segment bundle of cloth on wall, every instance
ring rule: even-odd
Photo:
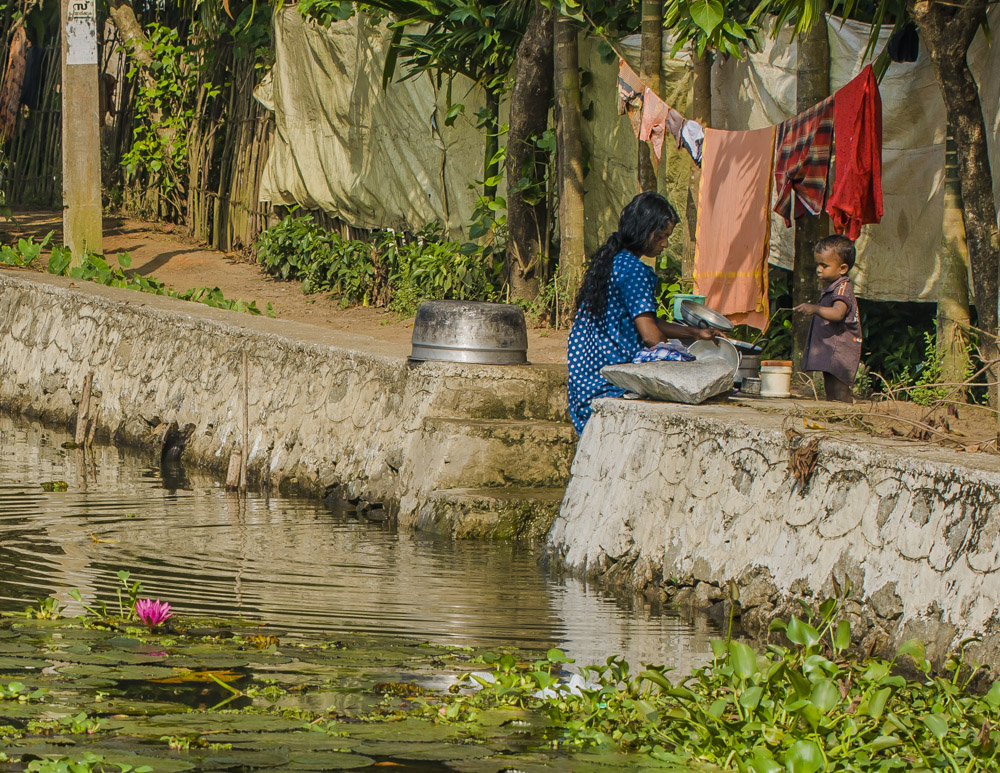
[[[707,128],[681,115],[647,87],[624,60],[620,61],[618,82],[618,113],[628,116],[637,138],[648,143],[658,163],[667,134],[702,168],[699,192],[694,276],[696,292],[706,297],[706,303],[737,322],[765,330],[769,322],[768,279],[771,209],[781,215],[789,228],[795,218],[827,212],[836,231],[856,240],[863,224],[878,223],[882,216],[882,103],[871,64],[832,96],[777,126],[745,131],[726,131]],[[833,182],[828,186],[832,158]]]

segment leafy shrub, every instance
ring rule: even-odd
[[[69,248],[56,246],[52,248],[47,268],[49,273],[98,283],[106,286],[129,289],[201,303],[213,307],[275,317],[272,304],[268,303],[263,313],[254,300],[249,302],[225,298],[220,288],[194,288],[181,292],[168,287],[162,281],[135,273],[126,275],[125,270],[131,266],[131,257],[126,251],[116,256],[117,265],[113,265],[101,255],[91,254],[85,255],[79,266],[71,266],[72,255]],[[51,231],[38,244],[32,239],[20,239],[16,248],[6,245],[0,247],[0,264],[30,267],[54,236]]]
[[[268,273],[284,279],[301,281],[304,293],[324,292],[338,297],[342,306],[359,305],[389,308],[404,314],[412,314],[423,299],[495,300],[502,284],[502,261],[478,246],[442,240],[439,231],[432,227],[410,237],[389,230],[377,232],[370,241],[348,240],[317,225],[312,217],[290,214],[260,235],[256,245],[258,260]]]

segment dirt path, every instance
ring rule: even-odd
[[[336,301],[322,294],[302,295],[299,283],[274,279],[263,273],[257,265],[227,254],[202,247],[169,226],[118,218],[106,218],[104,224],[104,251],[107,256],[128,251],[132,258],[132,270],[145,276],[152,276],[179,291],[203,287],[219,287],[227,299],[255,300],[261,309],[271,302],[277,317],[351,333],[368,335],[409,350],[413,320],[385,310],[357,307],[341,309]],[[50,231],[55,231],[55,242],[61,239],[61,212],[16,212],[14,221],[0,223],[0,239],[4,244],[30,236],[40,240]],[[566,363],[567,332],[532,328],[528,333],[528,356],[532,363]]]

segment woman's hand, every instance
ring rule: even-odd
[[[713,340],[718,337],[719,331],[714,328],[698,328],[695,333],[696,337],[701,340]]]

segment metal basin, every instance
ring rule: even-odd
[[[733,331],[734,325],[730,320],[718,312],[703,304],[688,300],[683,300],[680,305],[681,316],[688,325],[698,328],[714,328],[724,332]]]
[[[523,311],[517,305],[464,301],[425,301],[419,308],[414,322],[410,360],[418,361],[445,361],[484,364],[522,364],[527,362],[527,343],[526,326]]]

